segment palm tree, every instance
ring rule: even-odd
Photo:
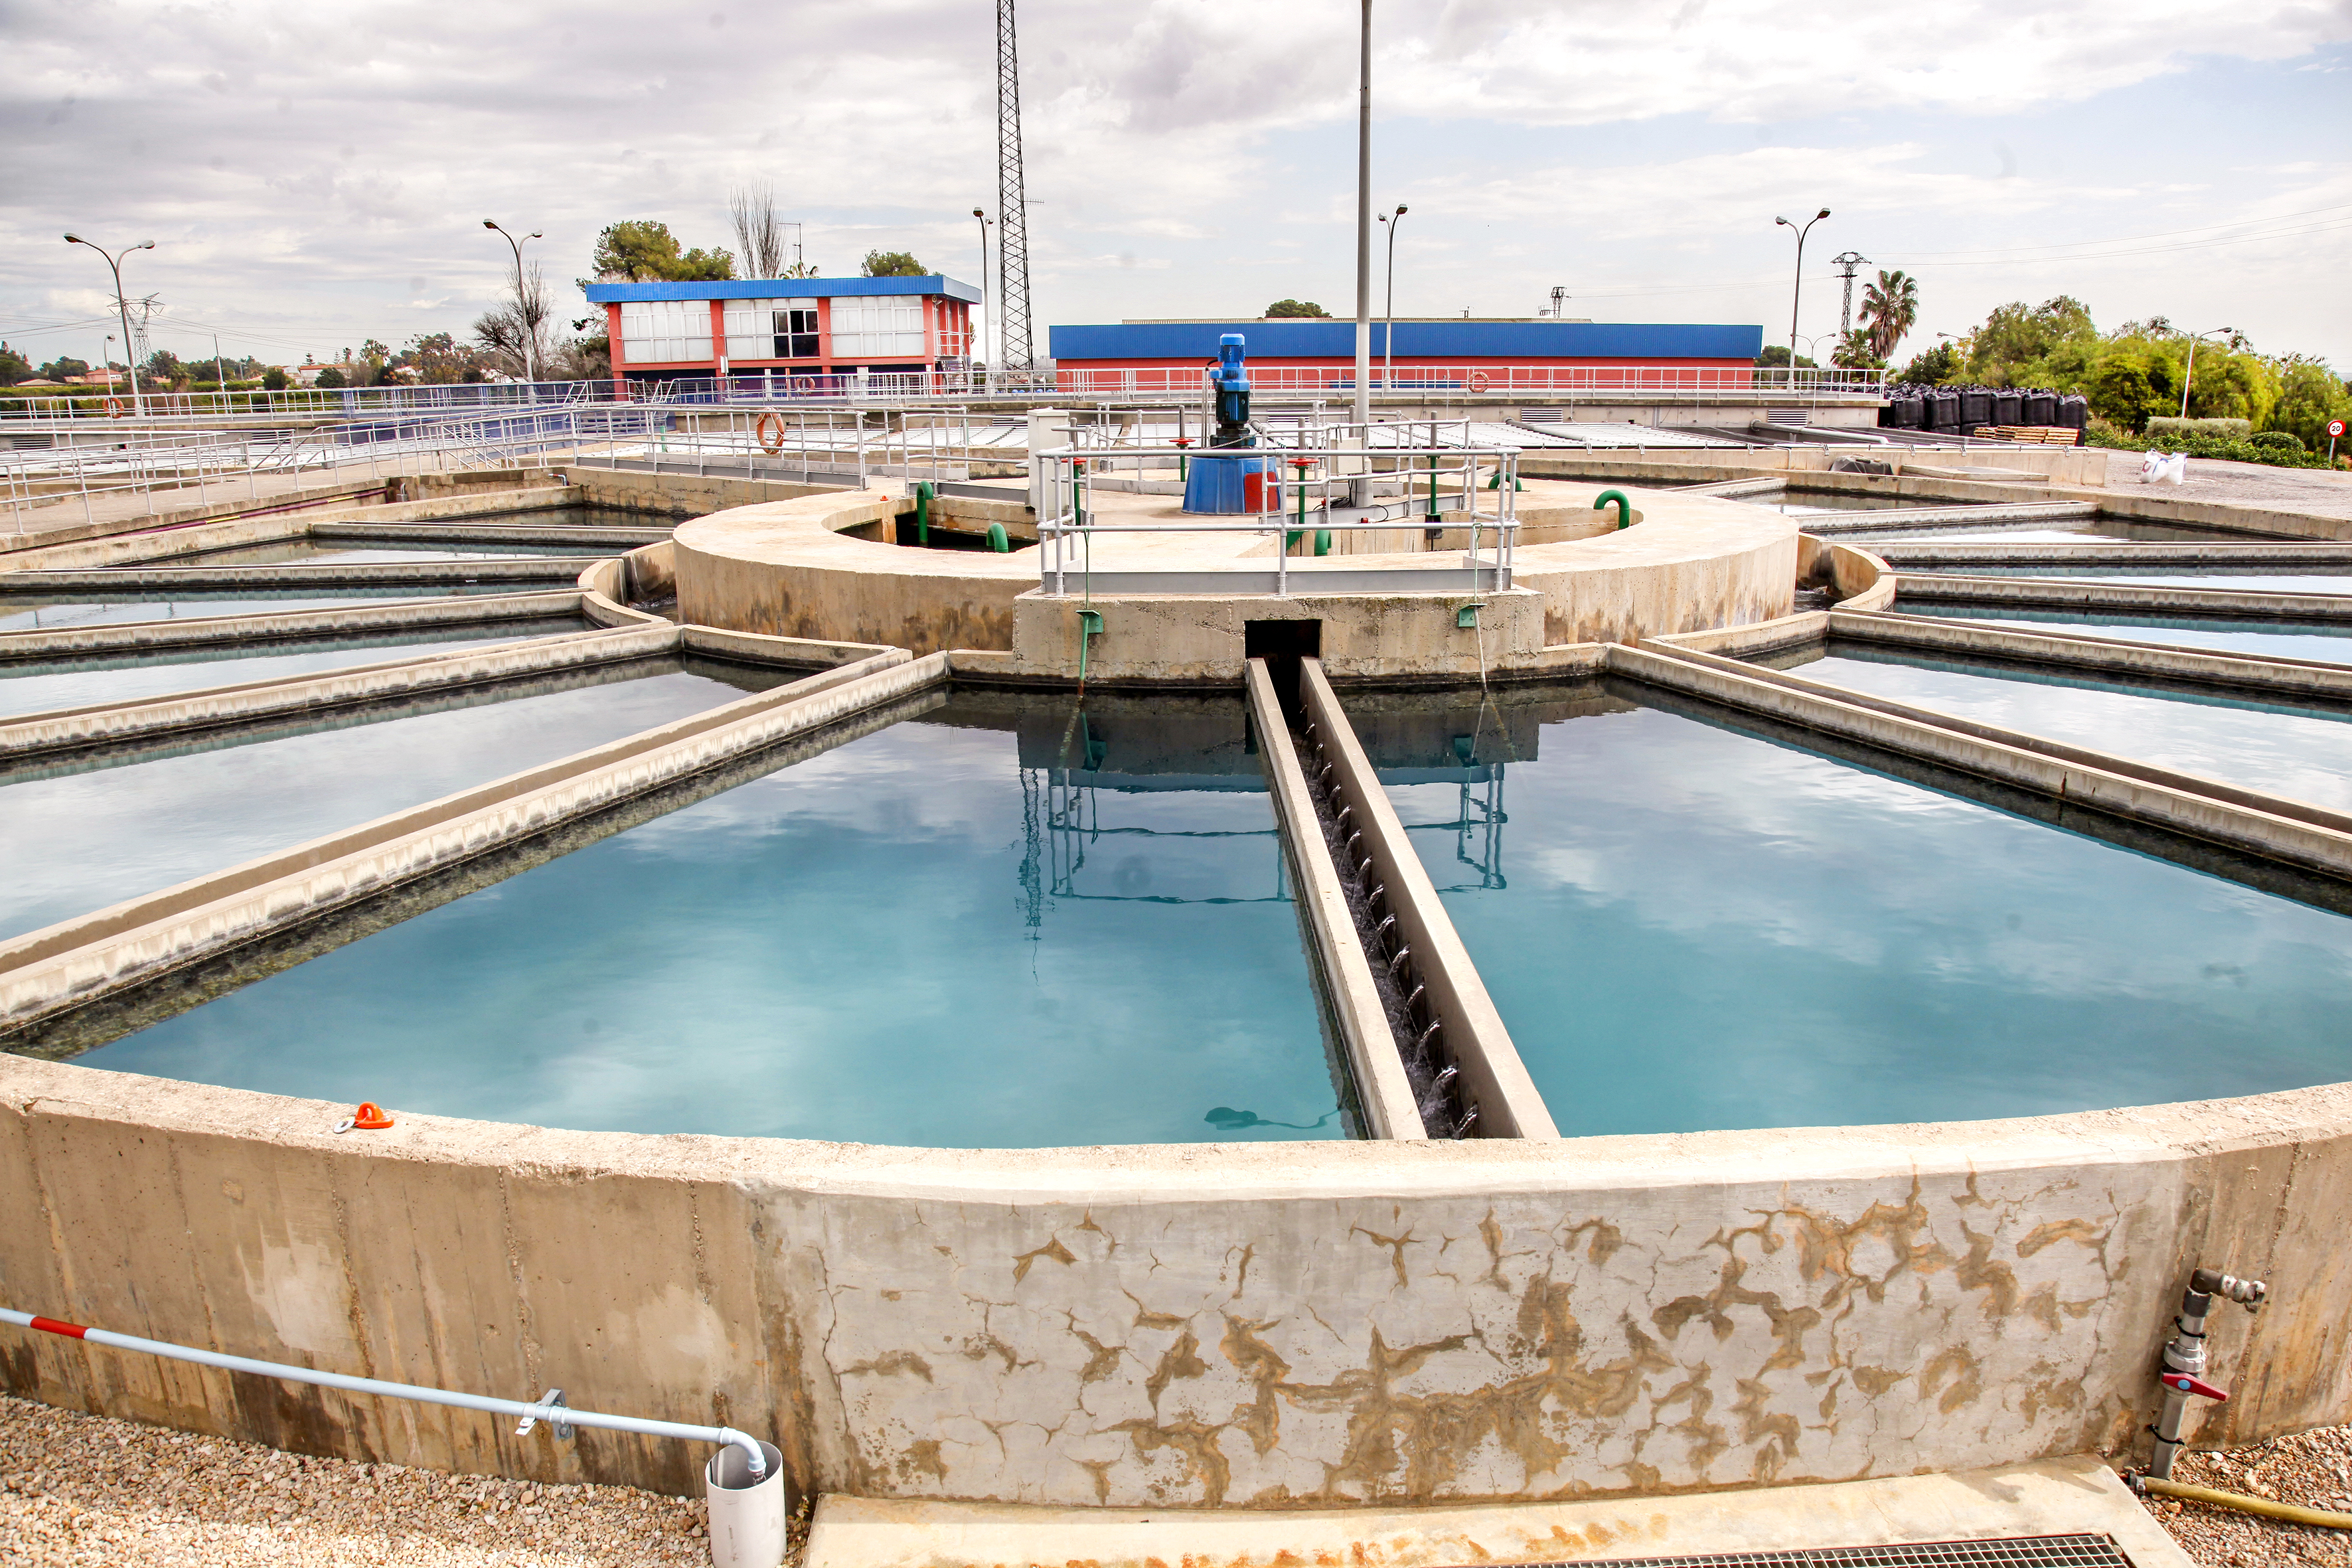
[[[1895,347],[1916,321],[1918,303],[1916,280],[1903,272],[1880,270],[1875,283],[1866,285],[1859,315],[1867,325],[1868,340],[1873,353],[1882,361],[1891,359]]]

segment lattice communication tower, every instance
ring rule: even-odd
[[[1005,368],[1030,370],[1034,364],[1031,319],[1014,0],[997,0],[998,104],[998,200],[999,284],[996,309],[999,323],[1001,355]]]

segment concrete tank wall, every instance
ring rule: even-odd
[[[332,1136],[341,1107],[0,1058],[0,1294],[17,1308],[249,1354],[510,1395],[562,1384],[575,1405],[772,1431],[799,1486],[889,1496],[1158,1507],[1528,1498],[1909,1474],[2137,1444],[2156,1346],[2189,1268],[2201,1262],[2273,1281],[2273,1308],[2216,1316],[2215,1379],[2239,1391],[2203,1436],[2238,1442],[2346,1415],[2352,1395],[2341,1222],[2352,1195],[2352,1088],[2338,1086],[2229,1101],[1990,1123],[1460,1144],[1297,1144],[961,1152],[768,1141],[575,1133],[404,1115],[390,1132]],[[690,1490],[698,1452],[604,1434],[514,1439],[509,1423],[218,1374],[10,1330],[0,1350],[8,1388],[55,1403],[358,1458]]]

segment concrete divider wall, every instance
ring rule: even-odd
[[[560,1384],[578,1404],[773,1433],[800,1490],[1072,1504],[1252,1507],[1544,1497],[1900,1475],[2133,1446],[2152,1411],[2150,1365],[2189,1269],[2201,1263],[2273,1281],[2271,1308],[2214,1318],[2213,1365],[2237,1398],[2195,1410],[2205,1440],[2244,1441],[2346,1415],[2352,1373],[2340,1310],[2352,1274],[2337,1223],[2352,1197],[2352,1089],[2340,1086],[2233,1100],[1998,1122],[1519,1142],[1234,1145],[1018,1152],[908,1151],[777,1141],[574,1133],[404,1114],[388,1132],[333,1137],[341,1107],[0,1058],[0,1293],[18,1308],[237,1352],[505,1395]],[[569,1446],[467,1414],[356,1400],[26,1335],[0,1352],[8,1388],[49,1402],[355,1458],[692,1490],[699,1453],[585,1430]]]
[[[1442,1056],[1460,1068],[1465,1108],[1477,1112],[1476,1136],[1486,1138],[1555,1139],[1558,1130],[1459,936],[1318,659],[1301,659],[1300,696],[1304,710],[1332,767],[1334,797],[1353,809],[1353,821],[1363,835],[1362,852],[1373,862],[1370,880],[1387,887],[1387,910],[1396,917],[1399,936],[1411,951],[1409,973],[1427,986],[1429,1017],[1441,1023]]]

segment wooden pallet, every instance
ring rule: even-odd
[[[2078,444],[2079,433],[2070,426],[1981,426],[1969,432],[1972,438],[2002,440],[2021,444],[2071,446]]]

